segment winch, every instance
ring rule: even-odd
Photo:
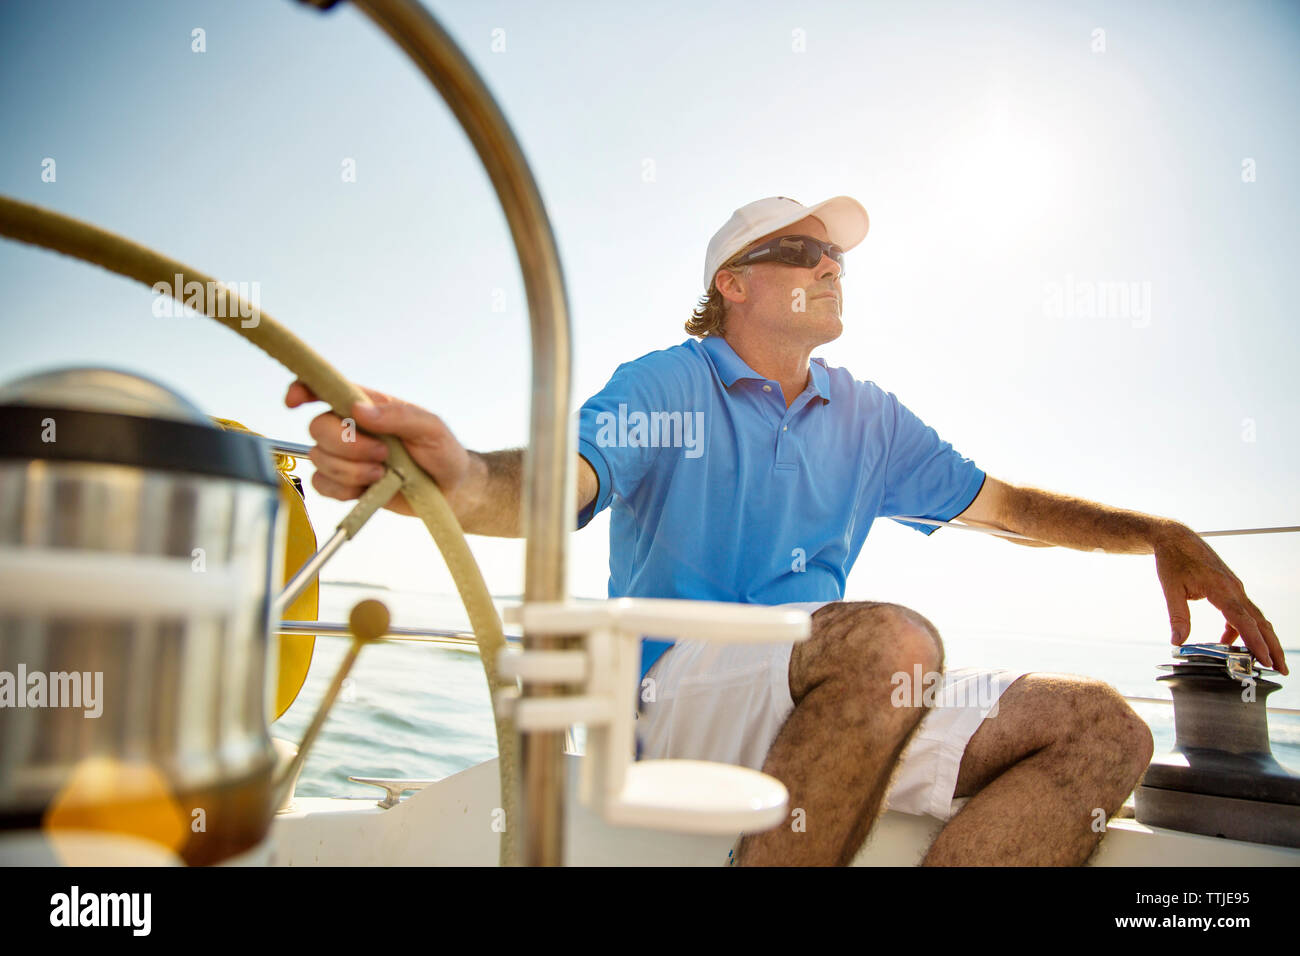
[[[1149,825],[1233,839],[1300,848],[1300,776],[1279,763],[1272,755],[1267,724],[1266,698],[1282,685],[1263,677],[1263,671],[1246,648],[1221,644],[1191,644],[1174,649],[1175,663],[1159,666],[1170,672],[1157,678],[1173,692],[1176,740],[1172,752],[1153,760],[1135,794],[1137,821]]]
[[[280,510],[280,480],[263,444],[252,435],[219,429],[193,405],[168,387],[134,374],[100,367],[38,373],[0,387],[0,835],[111,832],[140,836],[191,864],[220,863],[263,842],[274,814],[276,754],[268,733],[273,652],[268,627]]]

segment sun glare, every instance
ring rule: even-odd
[[[1032,224],[1050,210],[1057,185],[1066,177],[1065,158],[1049,146],[1043,134],[1013,113],[1012,104],[1003,96],[992,97],[983,111],[961,130],[947,154],[946,171],[952,211],[988,241],[1002,248],[1017,245],[1033,233]]]

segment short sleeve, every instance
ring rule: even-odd
[[[886,408],[893,414],[893,430],[885,468],[885,486],[879,514],[886,517],[907,516],[947,521],[963,512],[977,496],[985,481],[985,473],[969,459],[964,457],[900,402],[893,393],[887,393]],[[904,521],[900,523],[929,535],[939,527]]]
[[[578,417],[578,452],[594,469],[599,485],[596,497],[578,515],[577,528],[585,527],[596,514],[608,507],[615,494],[626,500],[632,496],[659,456],[660,448],[650,447],[647,430],[642,423],[653,413],[681,406],[682,373],[676,362],[664,352],[655,352],[619,366],[607,384],[581,407]]]

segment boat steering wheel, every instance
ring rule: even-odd
[[[155,288],[166,287],[185,305],[184,288],[193,281],[214,293],[203,296],[206,313],[277,360],[342,417],[350,416],[353,403],[366,399],[365,393],[271,316],[242,299],[236,292],[205,274],[106,230],[40,207],[0,196],[0,234],[81,259]],[[350,540],[369,518],[400,491],[430,533],[452,575],[474,631],[492,699],[500,761],[501,798],[508,820],[515,819],[513,791],[517,743],[510,717],[497,706],[497,691],[515,685],[499,675],[496,658],[505,645],[503,626],[481,572],[457,520],[433,478],[414,461],[399,439],[386,435],[373,436],[389,446],[384,475],[366,491],[338,528]],[[514,860],[510,827],[502,833],[501,863]]]

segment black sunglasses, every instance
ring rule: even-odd
[[[806,235],[792,235],[773,238],[749,250],[734,262],[735,266],[758,262],[771,261],[807,268],[815,267],[824,255],[828,256],[839,265],[841,277],[845,271],[844,252],[839,246]]]

